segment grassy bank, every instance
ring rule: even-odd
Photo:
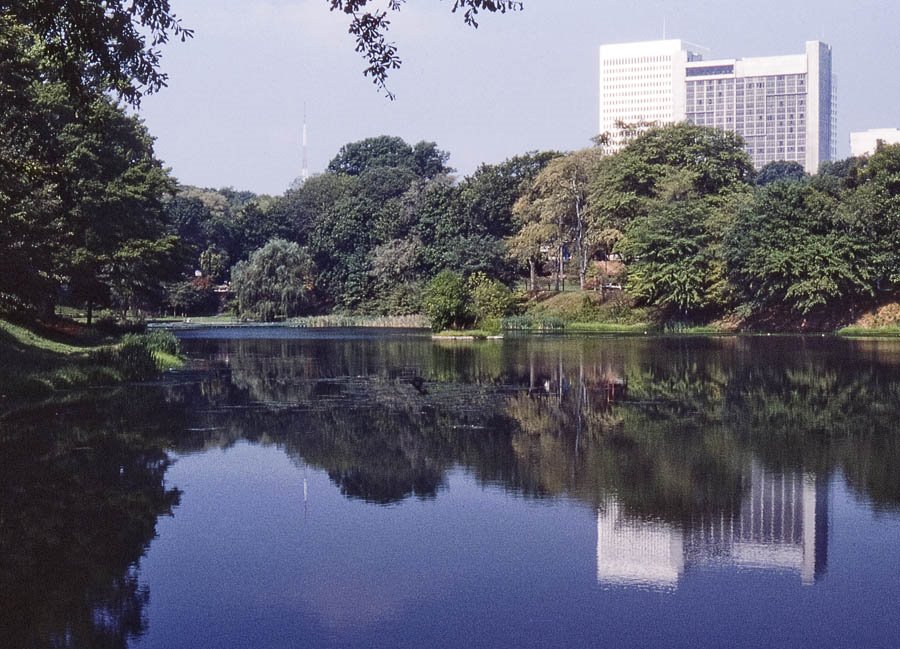
[[[656,330],[650,311],[646,309],[633,306],[628,298],[619,291],[604,301],[595,291],[567,291],[558,293],[543,292],[531,297],[525,305],[525,312],[521,315],[508,318],[504,322],[504,328],[511,330],[536,331],[561,331],[587,333],[606,333],[633,334]]]
[[[577,333],[628,334],[626,335],[644,334],[657,331],[656,328],[645,323],[631,324],[624,324],[601,322],[573,322],[566,325],[565,331]]]
[[[900,338],[900,325],[888,325],[880,327],[866,327],[854,325],[838,329],[836,334],[845,337],[858,337],[881,338]]]
[[[291,326],[306,328],[349,327],[396,328],[428,328],[431,324],[425,315],[377,316],[330,314],[332,315],[311,316],[291,319],[286,322]]]
[[[333,314],[292,318],[275,322],[249,321],[240,319],[232,315],[221,314],[214,316],[207,316],[184,318],[166,317],[154,318],[151,323],[179,328],[214,326],[281,326],[303,328],[339,328],[343,327],[400,328],[429,328],[429,321],[425,315],[380,316]]]
[[[32,323],[26,324],[0,319],[0,399],[6,402],[43,397],[60,390],[71,390],[135,380],[144,380],[155,377],[162,371],[179,367],[184,363],[179,356],[178,341],[169,332],[155,332],[143,335],[129,334],[117,340],[104,338],[90,330],[67,321],[58,321],[50,324]]]
[[[494,330],[478,329],[464,329],[462,330],[443,330],[432,335],[433,339],[463,340],[484,339],[501,339],[503,335]]]

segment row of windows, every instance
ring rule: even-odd
[[[713,75],[734,74],[734,66],[729,64],[730,65],[710,65],[699,67],[686,68],[686,76],[690,77],[697,76]]]
[[[602,86],[604,90],[610,91],[617,90],[627,90],[631,94],[639,94],[642,92],[647,92],[652,90],[657,93],[661,89],[668,94],[671,88],[671,84],[663,82],[651,82],[643,84],[638,88],[636,88],[631,84],[605,84]]]
[[[642,73],[659,73],[672,72],[672,66],[645,66],[621,67],[601,66],[601,74],[606,76],[613,75],[632,75]]]
[[[624,58],[610,59],[606,59],[602,62],[607,65],[616,65],[623,66],[650,63],[656,63],[671,62],[671,56],[648,56],[643,57]]]
[[[637,85],[638,83],[645,82],[649,80],[665,80],[670,84],[672,83],[671,74],[648,74],[650,75],[626,76],[602,76],[600,81],[607,83],[622,83],[630,85]]]

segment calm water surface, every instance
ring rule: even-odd
[[[192,367],[159,383],[102,391],[0,419],[0,647],[142,648],[249,647],[900,647],[900,342],[791,337],[691,338],[525,337],[475,343],[436,342],[418,332],[318,331],[266,328],[183,332]]]

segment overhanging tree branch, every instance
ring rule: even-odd
[[[353,17],[348,32],[356,38],[356,49],[368,63],[368,67],[364,70],[364,75],[372,78],[373,82],[392,101],[396,96],[387,88],[386,84],[390,71],[400,68],[401,60],[397,54],[397,45],[385,39],[391,23],[387,18],[389,11],[399,11],[405,0],[387,0],[387,10],[365,10],[374,0],[329,0],[331,11],[340,11]],[[478,27],[477,17],[480,11],[495,13],[504,13],[523,9],[524,2],[505,0],[454,0],[451,12],[463,11],[464,22],[474,28]]]

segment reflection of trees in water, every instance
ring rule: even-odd
[[[0,612],[0,647],[54,647],[124,648],[146,628],[145,611],[149,593],[139,580],[138,562],[154,536],[157,517],[171,512],[181,494],[164,486],[164,474],[169,464],[159,434],[172,424],[160,418],[172,410],[162,399],[144,400],[151,395],[141,392],[106,401],[89,401],[70,407],[55,408],[53,413],[39,411],[4,421],[0,433]]]
[[[883,505],[900,507],[900,473],[896,469],[900,456],[900,377],[895,366],[864,361],[850,362],[845,358],[813,359],[806,357],[788,369],[762,364],[749,376],[747,372],[735,379],[728,396],[727,420],[731,430],[745,439],[754,452],[769,466],[779,469],[803,469],[825,474],[838,467],[849,483],[862,494]]]
[[[900,507],[900,433],[900,356],[887,347],[808,339],[522,339],[478,345],[434,345],[428,340],[233,342],[210,348],[211,364],[177,386],[136,388],[101,401],[88,401],[0,423],[0,647],[122,647],[144,630],[147,590],[139,581],[138,562],[154,534],[157,519],[177,504],[179,493],[165,489],[166,447],[187,451],[248,441],[277,445],[297,461],[325,469],[345,495],[377,503],[436,496],[453,467],[465,467],[480,481],[534,497],[571,496],[602,510],[612,497],[629,518],[694,529],[688,521],[739,520],[753,482],[750,473],[826,476],[838,468],[858,491],[883,506]]]
[[[891,465],[900,453],[894,425],[900,408],[897,359],[846,341],[799,338],[647,339],[521,338],[497,344],[437,344],[415,339],[336,341],[230,341],[216,355],[227,361],[233,388],[224,392],[256,407],[213,412],[204,427],[224,426],[231,440],[246,436],[274,441],[304,461],[325,468],[346,494],[381,503],[413,495],[431,496],[442,486],[446,471],[457,464],[470,468],[478,479],[535,495],[569,494],[597,506],[613,493],[633,515],[676,521],[699,515],[733,514],[747,483],[751,458],[757,457],[773,470],[798,469],[825,474],[840,466],[854,485],[881,503],[900,504],[900,486]]]

